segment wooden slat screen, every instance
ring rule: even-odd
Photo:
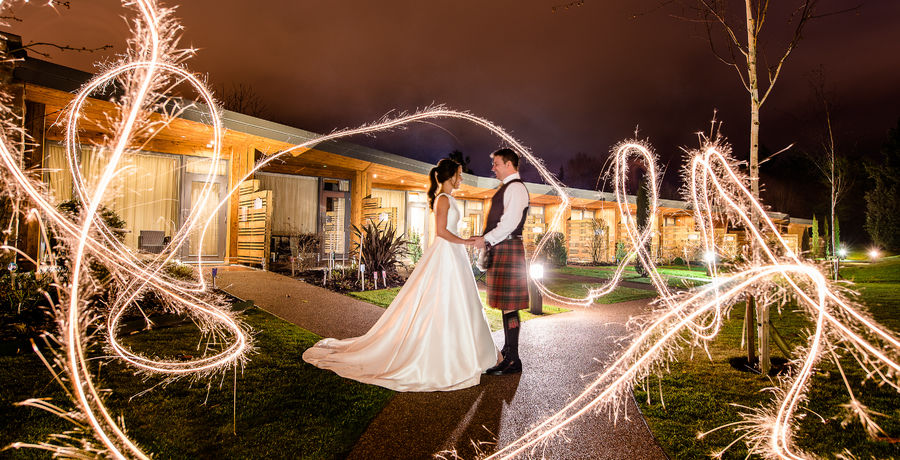
[[[259,180],[248,180],[241,184],[239,190],[240,196],[239,201],[237,259],[239,263],[255,265],[261,265],[265,268],[269,259],[270,251],[269,241],[271,237],[272,192],[268,190],[259,190]]]

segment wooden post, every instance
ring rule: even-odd
[[[29,166],[26,161],[24,120],[25,110],[25,83],[13,77],[17,61],[16,57],[24,57],[21,36],[0,32],[0,50],[9,58],[0,63],[0,90],[10,97],[4,102],[10,110],[3,115],[9,118],[5,121],[13,123],[21,130],[8,133],[8,139],[11,145],[15,145],[12,154],[16,156],[19,168],[24,170]],[[19,211],[11,214],[13,235],[9,235],[15,247],[27,252],[29,244],[28,223],[19,219],[23,217]],[[13,253],[18,265],[27,269],[33,269],[27,259]],[[37,254],[27,254],[33,256]]]
[[[33,142],[25,147],[23,154],[23,166],[30,176],[37,181],[42,181],[40,172],[43,165],[43,147],[45,140],[45,104],[24,100],[25,112],[25,134],[29,136]],[[26,219],[20,223],[18,248],[40,264],[40,248],[41,234],[38,219]],[[24,269],[37,269],[40,267],[33,267],[27,258],[21,257],[18,265]]]
[[[238,244],[239,224],[240,190],[236,190],[229,198],[229,212],[227,231],[226,260],[230,263],[238,263]],[[231,161],[230,182],[229,187],[234,188],[253,167],[255,163],[255,147],[251,145],[231,149]]]
[[[753,362],[756,361],[756,343],[755,324],[756,309],[755,306],[755,297],[751,296],[748,296],[746,303],[744,326],[747,342],[747,351],[748,366],[752,366]]]
[[[371,195],[372,191],[372,175],[369,171],[369,165],[365,169],[356,171],[351,183],[351,224],[358,228],[362,228],[363,220],[363,199],[367,196]],[[355,235],[351,234],[354,243],[359,243],[356,239]]]
[[[760,370],[762,375],[768,375],[771,366],[771,362],[769,344],[769,328],[770,314],[768,304],[757,305],[757,326],[759,338],[759,348]]]

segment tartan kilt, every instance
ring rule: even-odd
[[[496,309],[507,311],[524,309],[528,308],[529,301],[527,273],[524,246],[521,239],[503,240],[492,248],[491,266],[487,270],[486,275],[487,295],[488,305]]]

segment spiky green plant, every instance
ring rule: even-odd
[[[355,252],[361,256],[361,263],[365,265],[367,272],[378,271],[395,272],[400,258],[407,254],[408,241],[397,235],[394,227],[388,224],[382,225],[369,220],[361,229],[353,225],[352,229],[357,241],[354,245]]]

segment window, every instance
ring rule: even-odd
[[[317,232],[318,194],[318,178],[314,177],[267,173],[257,173],[256,177],[260,182],[261,190],[272,190],[272,233],[276,235],[312,234]]]
[[[396,224],[398,233],[402,233],[406,231],[406,223],[407,193],[404,191],[380,189],[372,189],[372,198],[379,198],[381,208],[394,208],[396,211],[397,220]]]
[[[137,240],[141,230],[163,231],[169,236],[174,235],[177,225],[179,156],[141,152],[126,155],[119,164],[119,172],[110,184],[102,203],[117,213],[126,222],[125,245],[137,249]],[[61,144],[47,142],[45,146],[45,179],[55,199],[59,202],[70,200],[73,196],[73,181],[65,154],[65,149]],[[108,163],[107,151],[83,145],[79,152],[79,165],[89,194]]]
[[[348,180],[332,179],[327,178],[323,180],[323,190],[328,191],[339,191],[346,192],[350,190],[350,184]]]

